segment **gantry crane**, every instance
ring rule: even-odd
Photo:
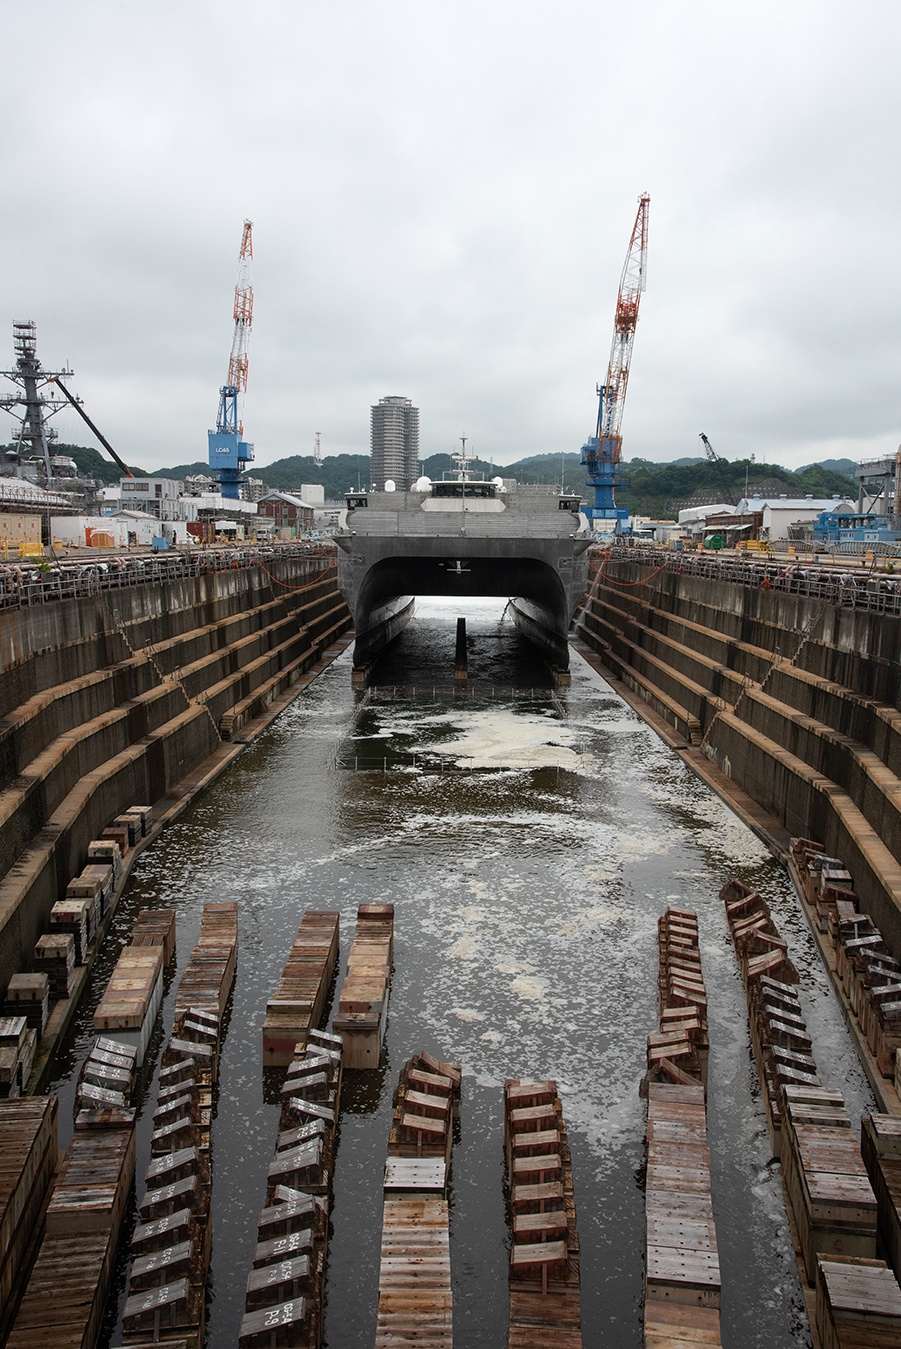
[[[252,259],[252,222],[245,219],[238,262],[238,271],[234,296],[234,331],[226,384],[221,387],[216,430],[208,433],[210,467],[218,472],[222,496],[234,499],[239,498],[241,477],[244,465],[253,460],[253,445],[244,440],[243,409],[248,373],[248,353],[253,310]]]
[[[581,448],[581,462],[587,466],[588,485],[594,489],[594,501],[586,508],[585,513],[591,520],[611,520],[615,532],[620,533],[628,511],[615,505],[616,466],[621,460],[622,435],[620,431],[641,294],[645,288],[646,276],[649,194],[639,197],[639,205],[621,278],[615,315],[614,333],[605,385],[597,387],[599,403],[596,433]]]

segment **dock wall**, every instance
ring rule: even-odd
[[[579,619],[579,636],[599,654],[604,665],[671,727],[676,746],[695,747],[791,834],[816,839],[850,868],[862,909],[869,912],[897,956],[901,955],[901,676],[901,617],[847,606],[818,597],[783,593],[762,585],[721,581],[660,567],[659,561],[615,557],[597,560],[588,601]]]
[[[131,804],[158,804],[212,754],[300,678],[352,622],[337,586],[333,556],[293,555],[281,559],[144,584],[0,612],[0,990],[13,973],[30,967],[34,944],[46,929],[50,908],[85,864],[88,842]]]

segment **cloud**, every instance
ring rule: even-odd
[[[255,220],[255,312],[245,424],[260,463],[311,449],[318,430],[326,453],[368,449],[369,405],[388,392],[408,395],[420,406],[423,454],[446,449],[465,430],[477,452],[502,464],[530,453],[577,449],[595,423],[594,385],[605,374],[617,285],[640,191],[651,192],[649,271],[623,424],[626,455],[666,460],[695,452],[701,428],[727,459],[749,454],[794,466],[836,454],[868,458],[897,444],[901,271],[893,245],[898,215],[898,87],[894,68],[901,17],[889,0],[849,9],[833,0],[728,7],[711,0],[640,0],[628,9],[572,0],[560,4],[371,0],[161,3],[144,8],[111,1],[6,0],[7,59],[0,101],[7,134],[0,235],[8,310],[0,313],[0,364],[11,363],[11,320],[34,317],[45,366],[70,359],[87,409],[123,455],[150,468],[204,457],[231,344],[231,298],[243,217]]]

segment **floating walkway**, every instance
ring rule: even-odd
[[[320,1022],[337,961],[339,938],[339,916],[337,912],[307,910],[303,916],[298,933],[274,996],[268,1003],[263,1029],[263,1066],[288,1066],[300,1048],[305,1045],[310,1030]]]
[[[660,1028],[648,1038],[648,1073],[642,1088],[647,1095],[646,1249],[644,1343],[647,1349],[678,1349],[693,1345],[720,1346],[720,1275],[711,1190],[710,1163],[706,1126],[707,1032],[707,1000],[700,959],[697,916],[692,911],[669,908],[658,923]]]
[[[247,1280],[245,1310],[239,1337],[239,1349],[268,1349],[272,1346],[284,1346],[288,1349],[317,1349],[322,1340],[325,1277],[331,1192],[342,1081],[342,1058],[340,1037],[310,1028],[290,1067],[282,1091],[283,1100],[275,1155],[268,1171],[266,1205],[260,1215],[252,1271]]]
[[[333,1030],[342,1037],[345,1067],[353,1069],[377,1069],[380,1063],[381,1049],[386,1027],[393,951],[394,904],[361,904],[358,909],[355,935],[348,959],[347,971],[339,997],[338,1013],[333,1017]]]
[[[451,1349],[453,1328],[447,1192],[453,1136],[453,1121],[459,1106],[461,1071],[459,1064],[443,1063],[424,1051],[408,1060],[400,1074],[386,1162],[376,1341],[376,1349]]]
[[[577,1234],[570,1150],[560,1101],[554,1080],[528,1081],[508,1078],[504,1087],[504,1135],[512,1233],[510,1269],[509,1349],[541,1349],[550,1344],[566,1349],[581,1349],[579,1238]]]

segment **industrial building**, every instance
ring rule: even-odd
[[[410,399],[397,396],[386,396],[371,408],[371,483],[381,491],[387,481],[393,481],[398,491],[408,491],[419,475],[419,409],[413,406]]]

